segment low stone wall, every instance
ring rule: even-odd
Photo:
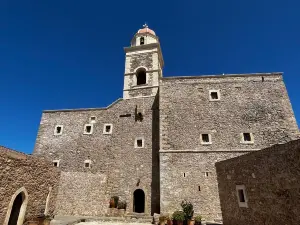
[[[272,147],[231,159],[216,163],[220,199],[224,225],[276,225],[280,224],[289,225],[300,225],[300,140],[296,140],[285,144],[272,146]],[[245,189],[246,207],[240,207],[238,200],[237,189],[237,185],[244,185]]]
[[[0,146],[0,220],[0,224],[7,225],[9,217],[15,198],[19,193],[23,194],[24,207],[27,203],[24,219],[36,216],[44,213],[46,208],[46,202],[48,202],[47,212],[53,212],[58,188],[58,183],[60,175],[60,172],[58,168],[53,167],[52,163],[40,158],[34,156],[28,155]]]

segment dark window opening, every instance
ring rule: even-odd
[[[55,162],[53,163],[54,167],[58,167],[58,162]]]
[[[138,139],[137,142],[137,147],[143,147],[143,140],[142,139]]]
[[[90,126],[86,126],[86,133],[91,133],[92,127]]]
[[[107,125],[105,129],[106,133],[110,133],[111,130],[111,126],[109,125]]]
[[[243,135],[245,143],[246,142],[251,142],[252,141],[251,136],[251,134],[249,133],[244,133]]]
[[[119,116],[121,117],[131,117],[131,114],[123,114],[121,115]]]
[[[85,164],[85,168],[89,168],[90,167],[90,163],[86,162]]]
[[[210,142],[209,138],[209,134],[202,134],[202,142],[209,143]]]
[[[58,126],[56,129],[56,133],[59,134],[62,132],[62,127]]]
[[[205,172],[205,177],[208,177],[209,176],[209,172]]]
[[[198,191],[201,191],[201,187],[199,185],[198,187]]]
[[[211,92],[211,99],[215,99],[213,100],[219,99],[218,93],[216,92]]]
[[[140,45],[144,45],[144,37],[141,37],[140,40]]]
[[[265,80],[264,76],[263,78],[262,76],[262,82],[266,81]]]
[[[95,115],[94,117],[93,115],[91,118],[91,121],[95,121],[96,119]]]
[[[244,190],[240,189],[241,190],[238,190],[239,201],[241,202],[245,202],[245,199]]]
[[[15,225],[19,222],[18,221],[20,214],[21,207],[24,201],[25,197],[24,193],[22,192],[23,193],[19,193],[16,197],[13,203],[12,209],[11,212],[8,223],[8,225]]]
[[[136,74],[137,78],[137,85],[145,85],[146,83],[146,70],[143,68],[139,68],[141,69],[138,69]]]
[[[183,173],[183,177],[186,177],[186,175],[187,174]]]

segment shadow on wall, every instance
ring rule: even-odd
[[[160,175],[159,170],[160,172],[159,165],[159,150],[160,146],[159,139],[159,94],[157,94],[154,101],[152,108],[152,174],[151,195],[151,216],[155,213],[160,213]]]

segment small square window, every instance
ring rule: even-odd
[[[236,188],[237,197],[239,206],[242,207],[246,207],[247,209],[248,205],[248,202],[246,194],[245,186],[243,185],[237,185]]]
[[[137,138],[135,142],[135,148],[144,148],[144,139],[142,138]]]
[[[59,160],[53,160],[53,166],[55,167],[59,167]]]
[[[96,121],[96,116],[91,116],[90,119],[90,123],[95,123]]]
[[[112,128],[113,128],[112,124],[104,124],[103,133],[106,134],[111,134],[112,132]]]
[[[91,160],[85,160],[84,163],[84,167],[86,168],[90,168],[91,166]]]
[[[92,134],[93,132],[93,125],[91,124],[86,124],[84,128],[84,134]]]
[[[210,101],[216,101],[220,100],[220,91],[218,90],[210,90],[209,93],[209,97]]]
[[[201,144],[205,145],[210,144],[212,144],[211,139],[211,134],[201,134]]]
[[[241,142],[244,143],[249,144],[254,143],[253,136],[253,134],[251,133],[242,133],[242,138]]]
[[[56,125],[54,131],[54,135],[61,135],[63,131],[63,126],[61,125]]]

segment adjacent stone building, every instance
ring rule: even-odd
[[[298,128],[282,77],[282,73],[247,74],[185,77],[162,77],[162,70],[164,63],[159,41],[154,31],[145,26],[136,33],[131,42],[131,46],[125,48],[125,67],[123,97],[106,108],[54,110],[48,110],[43,112],[34,152],[34,155],[46,157],[62,170],[56,207],[56,213],[60,215],[103,215],[107,212],[110,197],[117,195],[128,203],[127,212],[151,214],[161,212],[170,213],[179,208],[181,200],[186,199],[194,203],[196,213],[212,219],[221,217],[215,166],[215,162],[234,157],[278,143],[283,143],[298,138]]]
[[[216,164],[220,198],[224,225],[238,225],[242,224],[247,225],[275,225],[279,224],[286,225],[296,225],[300,224],[300,139],[283,144],[279,144],[268,148],[231,159],[219,162]]]
[[[56,196],[57,195],[60,172],[58,168],[53,167],[52,162],[44,160],[35,156],[28,155],[0,146],[0,206],[0,224],[7,225],[13,224],[22,225],[25,220],[30,218],[34,218],[43,214],[47,214],[48,215],[54,212]]]

